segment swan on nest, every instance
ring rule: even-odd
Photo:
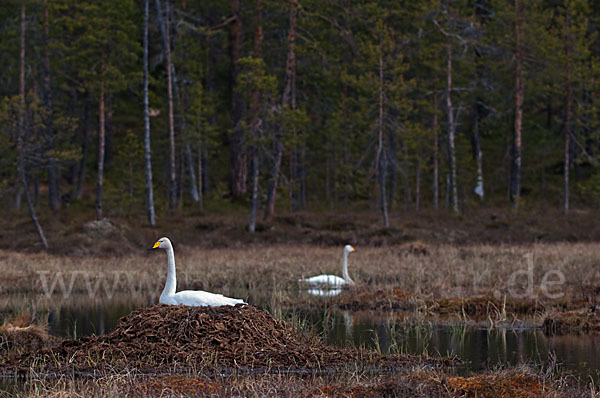
[[[155,244],[147,250],[163,249],[167,252],[168,266],[167,278],[164,289],[158,303],[170,305],[207,306],[222,306],[226,305],[233,306],[237,304],[246,304],[243,300],[226,297],[222,295],[203,291],[187,290],[181,291],[176,293],[176,272],[173,246],[168,238],[164,237],[155,242]]]

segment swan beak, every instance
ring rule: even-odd
[[[157,241],[153,246],[153,247],[148,248],[147,250],[153,250],[159,247],[161,242]]]
[[[354,252],[355,250],[354,246],[353,248],[352,246],[351,252]]]

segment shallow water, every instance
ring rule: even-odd
[[[294,318],[308,326],[331,345],[366,347],[386,353],[427,354],[434,356],[455,356],[465,362],[466,369],[477,370],[506,365],[531,364],[541,364],[547,366],[553,355],[560,367],[586,379],[592,377],[597,381],[600,373],[600,336],[592,335],[547,336],[538,328],[496,329],[428,324],[421,326],[406,326],[391,314],[358,314],[351,311],[334,311],[282,312],[282,317],[287,319]],[[81,305],[83,301],[76,307],[59,306],[49,310],[48,321],[51,333],[69,338],[108,333],[116,326],[119,318],[130,313],[135,308],[153,303],[152,298],[132,303],[119,300],[106,301],[102,304]]]
[[[584,379],[600,380],[600,336],[590,335],[547,336],[539,329],[531,328],[490,330],[485,328],[438,325],[429,322],[423,326],[407,326],[393,314],[371,313],[330,310],[310,311],[283,311],[280,316],[285,319],[293,319],[324,338],[331,345],[366,347],[386,353],[427,354],[434,356],[455,356],[465,362],[465,369],[478,370],[506,365],[537,364],[547,365],[552,356],[563,370],[567,370]],[[46,314],[51,333],[66,338],[105,334],[113,330],[120,318],[137,308],[155,303],[156,297],[138,297],[134,302],[121,297],[96,301],[89,300],[84,294],[80,297],[73,295],[67,300],[61,300],[48,307]],[[261,300],[257,297],[249,297],[248,302],[264,303],[258,307],[268,308],[267,300]],[[235,297],[248,297],[244,293]]]
[[[493,329],[429,324],[425,326],[404,326],[396,322],[361,316],[357,321],[351,312],[342,311],[333,317],[332,324],[324,333],[324,338],[328,343],[343,346],[364,346],[388,353],[427,354],[433,356],[454,356],[465,362],[465,368],[476,371],[495,368],[499,366],[524,364],[535,365],[547,368],[553,362],[561,369],[587,380],[592,377],[596,382],[600,380],[600,336],[584,334],[578,335],[552,336],[545,335],[540,328]]]

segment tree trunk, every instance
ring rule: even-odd
[[[186,163],[189,176],[189,191],[193,201],[197,203],[199,200],[198,192],[196,184],[195,165],[191,148],[186,136],[186,125],[185,114],[186,110],[185,101],[185,91],[182,83],[180,91],[180,99],[181,119],[180,128],[181,134],[184,138],[185,143],[184,147],[184,151],[185,163]]]
[[[112,162],[113,156],[113,138],[112,123],[113,113],[111,105],[112,103],[112,97],[109,95],[105,95],[105,145],[104,162],[104,166],[105,170],[110,170]]]
[[[96,219],[99,220],[103,218],[102,198],[103,192],[103,176],[104,168],[105,146],[105,90],[104,86],[105,82],[105,56],[103,53],[101,57],[100,73],[99,80],[100,78],[99,111],[99,120],[98,143],[98,165],[97,188],[95,208],[96,210]]]
[[[170,165],[170,177],[169,200],[169,208],[174,209],[177,205],[177,186],[176,179],[175,138],[174,116],[173,93],[173,85],[172,66],[170,44],[170,36],[169,9],[170,1],[166,0],[165,5],[166,9],[165,26],[165,37],[166,41],[165,46],[167,66],[167,76],[168,82],[167,86],[168,94],[168,107],[169,129],[169,141],[170,155],[169,159]]]
[[[301,182],[300,180],[300,204],[301,208],[305,209],[307,205],[307,182],[308,168],[306,160],[306,146],[304,142],[303,144],[300,157],[301,170],[300,173]],[[348,195],[348,193],[345,194]]]
[[[145,168],[146,196],[146,206],[148,221],[151,226],[155,227],[155,215],[153,193],[153,186],[151,154],[150,127],[149,105],[148,90],[148,50],[149,42],[148,35],[149,13],[149,0],[145,0],[144,12],[143,65],[143,86],[144,96],[143,100],[144,106],[144,146]]]
[[[333,207],[331,188],[331,161],[330,157],[328,156],[325,161],[325,187],[324,185],[325,193],[325,197],[328,207],[331,208]]]
[[[169,180],[168,201],[170,209],[174,209],[177,205],[176,157],[175,154],[175,134],[174,117],[172,67],[171,57],[169,15],[169,8],[170,0],[166,0],[165,4],[166,10],[166,17],[163,19],[160,0],[155,0],[158,22],[163,38],[163,45],[167,66],[167,87],[168,109],[169,135]]]
[[[249,231],[253,233],[256,228],[256,218],[258,209],[259,197],[258,199],[259,185],[259,160],[256,147],[251,147],[251,169],[252,183],[251,206],[249,226]]]
[[[288,33],[288,51],[286,61],[285,84],[282,99],[282,107],[289,106],[294,110],[296,106],[295,97],[295,77],[296,71],[295,48],[295,37],[297,9],[298,4],[297,0],[290,0],[289,19],[290,26]],[[275,199],[283,151],[283,146],[281,134],[281,125],[279,131],[275,134],[274,143],[274,161],[271,172],[271,180],[268,189],[264,218],[267,219],[273,217],[275,210]]]
[[[571,72],[572,67],[571,62],[571,43],[567,42],[566,45],[566,56],[567,60],[566,71],[567,76],[566,87],[567,85],[565,124],[565,137],[564,160],[564,212],[567,216],[569,212],[569,182],[570,154],[571,138],[573,133],[572,128],[572,112],[573,92],[573,88]],[[569,15],[568,17],[569,10],[567,10],[566,21],[566,29],[570,29]]]
[[[479,121],[480,117],[479,110],[479,106],[477,103],[473,105],[473,146],[474,156],[476,161],[477,167],[477,184],[474,190],[475,194],[483,201],[484,197],[484,190],[483,167],[483,158],[480,140]]]
[[[390,136],[390,141],[389,145],[390,147],[390,151],[389,158],[390,156],[389,177],[388,204],[388,208],[391,210],[393,207],[396,194],[396,187],[397,171],[396,173],[398,162],[397,155],[397,134],[393,133]]]
[[[417,154],[416,168],[415,175],[415,208],[418,212],[420,209],[420,193],[421,177],[421,158],[420,154]]]
[[[243,127],[241,123],[244,116],[244,109],[242,95],[237,88],[237,83],[239,72],[239,62],[241,55],[241,48],[243,39],[242,32],[242,23],[240,15],[240,0],[232,0],[231,5],[234,19],[231,24],[230,41],[232,77],[232,132],[230,136],[230,167],[231,171],[230,184],[230,190],[233,197],[240,197],[246,194],[247,190],[247,155],[244,140],[244,136]]]
[[[186,163],[190,179],[189,191],[193,201],[197,203],[199,202],[199,196],[196,181],[197,183],[195,172],[195,163],[193,159],[193,156],[190,144],[186,142],[184,149],[185,163]]]
[[[434,93],[434,110],[432,126],[433,134],[433,185],[432,189],[433,197],[433,207],[436,211],[439,207],[439,139],[438,132],[439,128],[438,121],[438,115],[437,111],[438,109],[437,90]]]
[[[33,173],[33,204],[36,209],[39,205],[39,177],[38,173]]]
[[[203,176],[204,172],[203,167],[203,150],[202,145],[200,142],[198,145],[198,161],[197,165],[198,169],[198,207],[200,211],[203,211],[204,196],[203,189]]]
[[[452,60],[451,39],[448,35],[447,40],[447,75],[446,98],[446,103],[448,123],[448,142],[449,174],[450,204],[454,212],[458,213],[457,181],[456,180],[457,173],[456,169],[455,140],[455,136],[456,126],[454,118],[454,111],[451,98],[452,82]]]
[[[77,171],[77,178],[74,195],[74,199],[81,200],[83,191],[83,187],[85,176],[86,165],[88,152],[88,145],[89,111],[89,104],[87,100],[84,107],[83,126],[83,132],[81,146],[81,157]]]
[[[44,47],[43,71],[44,89],[44,101],[47,114],[45,123],[47,146],[48,150],[51,154],[48,159],[48,167],[47,165],[48,179],[49,208],[54,211],[60,210],[60,197],[55,158],[53,153],[54,147],[52,101],[51,76],[49,53],[49,24],[47,0],[44,1],[44,18],[43,25]]]
[[[25,100],[25,34],[26,30],[25,21],[25,2],[21,1],[20,50],[20,77],[19,81],[20,85],[19,89],[20,101],[20,105],[18,121],[17,144],[17,158],[18,176],[23,189],[30,216],[33,222],[43,247],[47,251],[48,245],[45,236],[36,214],[30,195],[26,172],[26,160],[24,150],[25,120],[26,105]]]
[[[384,144],[383,139],[383,97],[383,60],[380,53],[379,62],[379,107],[378,130],[378,145],[375,160],[376,174],[378,174],[380,187],[380,204],[383,220],[383,224],[385,228],[389,227],[389,222],[385,187],[386,183],[386,175],[387,163],[385,157],[385,152],[383,148]]]
[[[251,174],[252,184],[251,203],[249,227],[250,232],[255,232],[256,226],[256,219],[259,202],[258,191],[259,193],[259,159],[257,145],[259,137],[259,126],[261,122],[259,114],[260,110],[261,92],[257,87],[252,94],[252,113],[251,130],[252,144],[250,149],[251,157]],[[263,7],[262,0],[257,0],[256,7],[257,12],[255,33],[254,38],[254,58],[258,59],[262,59],[262,48],[263,36],[262,19]]]
[[[275,155],[270,177],[271,180],[268,189],[264,218],[265,220],[270,218],[274,215],[275,209],[275,198],[277,187],[279,172],[280,169],[283,151],[283,146],[281,140],[278,133],[275,138],[274,147],[274,151]]]
[[[523,112],[522,108],[524,99],[524,89],[522,79],[522,57],[520,45],[520,30],[521,26],[520,5],[519,0],[515,0],[514,6],[515,10],[515,26],[514,24],[515,34],[515,107],[514,124],[512,154],[512,163],[510,193],[510,197],[515,213],[517,213],[519,209],[521,181],[521,163],[522,141],[522,120]]]
[[[379,158],[379,171],[380,197],[381,198],[380,203],[384,228],[389,228],[389,220],[387,204],[386,197],[386,180],[387,162],[385,150]]]
[[[408,211],[412,203],[412,194],[411,190],[409,170],[410,170],[408,158],[409,158],[408,150],[408,146],[406,140],[403,140],[402,145],[403,159],[402,163],[403,167],[403,171],[402,176],[403,174],[404,196],[404,209]]]

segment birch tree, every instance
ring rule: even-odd
[[[144,28],[143,41],[143,87],[144,117],[144,147],[145,169],[146,191],[146,210],[149,224],[155,227],[155,217],[152,174],[152,170],[150,136],[150,118],[149,109],[148,86],[148,50],[149,40],[148,36],[149,20],[149,0],[145,0],[144,5]]]

